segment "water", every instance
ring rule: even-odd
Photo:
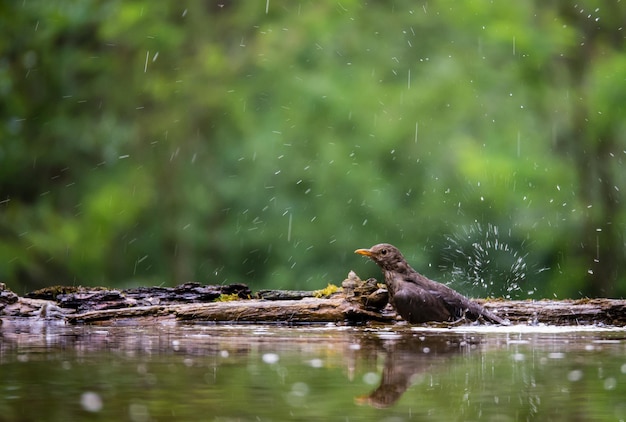
[[[480,420],[493,421],[550,420],[626,420],[626,330],[618,328],[580,327],[462,327],[451,329],[424,328],[402,325],[373,328],[325,326],[189,325],[177,324],[131,327],[110,326],[18,325],[6,319],[0,329],[0,420],[110,420],[155,421],[159,420],[258,421],[309,420],[338,421]]]
[[[494,224],[482,224],[476,221],[471,225],[464,227],[459,232],[445,236],[445,245],[442,251],[442,262],[441,268],[448,276],[451,281],[480,296],[489,295],[509,299],[532,296],[537,287],[529,285],[528,274],[539,272],[528,264],[523,243],[515,240],[510,230],[504,231]]]

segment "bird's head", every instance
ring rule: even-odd
[[[409,267],[400,251],[393,245],[385,243],[381,243],[373,246],[368,249],[357,249],[355,253],[368,257],[373,260],[376,264],[384,270],[390,271],[394,271],[402,273],[411,267]]]

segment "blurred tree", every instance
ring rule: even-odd
[[[0,107],[0,280],[25,290],[52,283],[111,284],[172,284],[193,280],[209,283],[246,282],[253,287],[317,288],[341,280],[352,267],[363,275],[378,275],[375,268],[352,254],[353,249],[386,240],[399,246],[418,270],[478,295],[610,295],[626,293],[625,275],[619,264],[623,256],[624,209],[620,202],[625,85],[621,6],[560,2],[511,3],[476,0],[459,4],[441,2],[312,3],[106,1],[5,3],[1,4],[0,87],[4,100]]]
[[[584,207],[582,226],[577,241],[569,243],[575,260],[582,261],[588,270],[580,290],[585,294],[611,296],[618,293],[623,295],[626,291],[623,281],[626,275],[622,263],[624,259],[624,208],[621,204],[620,189],[624,187],[625,179],[621,170],[626,143],[624,132],[624,119],[626,115],[626,59],[624,55],[625,37],[623,31],[623,23],[626,18],[626,9],[617,2],[601,3],[589,1],[571,5],[564,2],[558,6],[565,25],[576,28],[575,42],[559,57],[553,58],[559,67],[566,66],[559,74],[567,77],[571,97],[569,122],[556,133],[559,151],[563,152],[577,171],[577,196],[580,204]]]

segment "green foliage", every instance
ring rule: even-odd
[[[467,234],[476,228],[496,227],[506,245],[485,258],[505,267],[511,251],[523,258],[526,270],[513,281],[496,280],[476,295],[523,296],[532,290],[538,295],[624,294],[626,287],[622,260],[625,216],[620,191],[623,186],[625,62],[621,29],[626,13],[618,6],[560,2],[493,3],[488,1],[375,4],[293,2],[282,5],[248,2],[215,4],[137,1],[55,3],[36,1],[3,4],[0,31],[0,91],[3,95],[0,126],[0,279],[19,291],[54,284],[116,285],[247,282],[253,288],[313,288],[340,281],[351,268],[364,275],[378,275],[377,269],[352,255],[352,250],[386,240],[399,246],[417,269],[434,278],[464,283],[450,274],[450,268],[467,266],[467,256],[458,253],[450,264],[450,238],[456,238],[465,251],[478,250]]]

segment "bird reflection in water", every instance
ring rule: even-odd
[[[355,397],[356,404],[367,404],[373,407],[380,408],[390,407],[400,399],[407,389],[425,377],[431,376],[446,364],[452,357],[469,352],[472,347],[476,345],[475,340],[462,337],[454,338],[438,336],[427,336],[412,333],[404,335],[400,335],[396,338],[384,340],[381,346],[386,354],[380,385],[368,395]]]

